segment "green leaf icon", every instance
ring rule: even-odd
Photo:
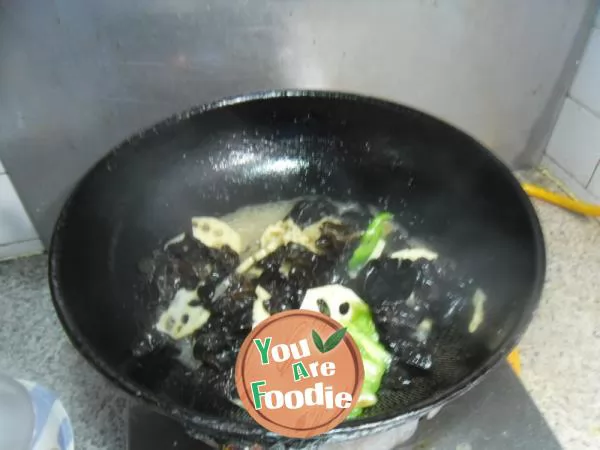
[[[324,345],[322,340],[318,333],[314,330],[312,330],[312,338],[314,343],[318,350],[322,353],[324,353]]]
[[[326,353],[334,349],[342,340],[346,332],[346,328],[341,328],[333,333],[327,340],[324,344],[322,339],[316,331],[312,329],[312,338],[314,343],[318,350],[322,353]]]
[[[342,328],[336,331],[328,338],[323,347],[324,349],[323,353],[329,352],[330,351],[334,349],[342,340],[343,339],[346,332],[346,328]]]

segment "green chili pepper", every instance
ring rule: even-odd
[[[364,379],[356,406],[351,413],[350,418],[359,416],[364,408],[371,407],[377,403],[377,393],[380,388],[382,380],[392,361],[392,355],[379,340],[379,335],[370,309],[367,303],[363,300],[352,290],[341,285],[332,285],[312,289],[308,291],[300,308],[304,309],[317,310],[326,309],[332,318],[340,323],[352,338],[360,353],[364,370]],[[345,307],[342,313],[342,305]]]
[[[389,352],[376,340],[366,334],[355,326],[349,325],[348,330],[357,346],[362,357],[364,369],[364,380],[358,402],[357,407],[362,408],[373,406],[377,400],[377,393],[381,385],[382,380],[385,373],[388,369],[392,358]]]
[[[350,413],[347,417],[346,421],[347,420],[359,417],[362,415],[363,409],[364,408],[355,407]]]
[[[354,305],[354,313],[351,321],[346,325],[348,333],[351,335],[359,350],[363,361],[364,373],[364,379],[363,384],[356,408],[350,414],[349,418],[360,417],[364,408],[372,406],[377,402],[377,393],[381,385],[382,380],[385,373],[388,369],[392,358],[390,354],[380,342],[369,310],[366,304],[364,309],[358,307],[359,305]]]
[[[387,223],[392,220],[393,215],[387,212],[381,212],[371,222],[361,238],[361,242],[354,252],[349,262],[348,267],[350,271],[354,272],[360,269],[369,259],[369,258],[375,249],[380,239],[384,236]]]

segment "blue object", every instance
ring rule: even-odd
[[[74,443],[73,432],[70,420],[64,408],[57,395],[46,388],[35,383],[23,380],[16,380],[0,373],[0,450],[74,450]]]

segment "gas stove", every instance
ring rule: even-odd
[[[533,449],[558,450],[562,448],[531,398],[508,364],[502,364],[481,382],[464,395],[446,406],[434,416],[386,432],[370,435],[366,438],[323,446],[322,450],[350,448],[357,449],[423,450],[427,449],[446,450],[476,450]],[[208,444],[191,438],[184,431],[179,424],[170,419],[141,407],[133,407],[129,413],[128,450],[206,450],[214,448]]]

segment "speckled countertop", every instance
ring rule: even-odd
[[[534,203],[543,227],[547,250],[547,268],[546,281],[540,307],[520,345],[522,368],[521,378],[565,449],[600,449],[600,220],[583,217],[534,199]],[[554,191],[560,190],[551,181],[538,175],[527,174],[527,178]]]
[[[522,379],[565,449],[600,449],[600,222],[580,217],[550,205],[534,201],[544,230],[548,252],[547,280],[540,309],[520,345],[522,361]],[[125,448],[125,428],[128,399],[89,366],[69,344],[54,313],[47,284],[45,256],[29,258],[0,263],[0,306],[2,313],[0,333],[0,370],[15,377],[38,382],[58,392],[72,419],[78,448],[89,450],[119,450]]]
[[[47,282],[46,256],[35,256],[17,260],[0,263],[0,308],[2,315],[0,333],[0,370],[16,378],[34,381],[55,391],[63,402],[73,424],[76,448],[86,450],[125,450],[125,426],[128,398],[111,385],[80,356],[68,341],[54,312]]]

